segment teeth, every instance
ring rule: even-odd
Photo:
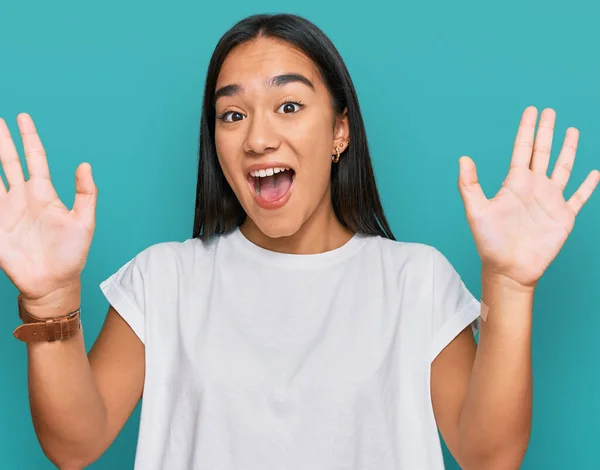
[[[269,168],[253,171],[249,174],[253,177],[264,177],[271,176],[280,172],[290,170],[290,168],[276,167],[272,167],[274,168]]]

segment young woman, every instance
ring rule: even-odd
[[[460,158],[459,188],[482,264],[482,302],[472,296],[445,257],[431,246],[395,241],[380,204],[356,93],[344,63],[327,37],[310,22],[292,15],[247,17],[221,37],[208,68],[200,133],[200,157],[193,238],[184,241],[160,243],[145,249],[100,285],[111,305],[103,328],[88,356],[79,325],[80,277],[94,233],[97,192],[88,163],[76,171],[76,200],[71,211],[60,202],[51,182],[45,153],[30,116],[18,115],[30,177],[26,182],[7,124],[0,122],[1,159],[9,187],[0,187],[0,265],[19,290],[22,323],[14,335],[27,342],[32,417],[44,453],[62,469],[82,468],[94,461],[108,448],[144,394],[136,458],[136,469],[379,469],[443,469],[438,429],[458,462],[465,469],[517,469],[528,445],[531,420],[531,372],[530,349],[532,307],[535,285],[561,248],[573,226],[575,217],[598,183],[599,173],[594,171],[567,202],[562,196],[575,156],[579,132],[569,128],[555,170],[547,177],[555,113],[544,109],[535,140],[536,108],[524,110],[507,178],[495,198],[487,200],[478,183],[473,160]],[[471,332],[481,324],[479,348]]]

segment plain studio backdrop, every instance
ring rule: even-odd
[[[345,60],[358,90],[384,208],[397,239],[432,244],[447,256],[476,296],[480,294],[479,261],[457,189],[458,157],[468,154],[475,160],[484,191],[491,198],[506,175],[520,115],[526,106],[551,107],[558,112],[553,154],[555,160],[569,125],[581,130],[580,146],[567,197],[592,169],[600,167],[600,63],[597,59],[599,6],[591,0],[570,2],[509,0],[493,4],[471,0],[419,2],[328,2],[308,0],[284,9],[281,1],[225,2],[174,1],[28,2],[0,0],[0,112],[22,148],[15,117],[21,111],[33,116],[48,153],[51,172],[59,194],[70,208],[74,198],[74,171],[81,161],[91,162],[99,192],[96,233],[83,277],[82,318],[88,350],[98,335],[108,307],[98,284],[145,247],[165,240],[183,240],[191,236],[195,193],[200,112],[205,73],[210,55],[220,36],[239,19],[252,13],[284,11],[303,15],[328,33]],[[533,349],[534,369],[534,416],[531,443],[522,469],[600,469],[600,454],[595,451],[600,410],[597,391],[600,387],[600,194],[598,190],[582,211],[569,240],[538,286],[534,311]],[[28,408],[26,346],[11,336],[18,322],[15,286],[2,274],[0,282],[3,377],[0,392],[0,467],[25,470],[53,468],[37,444]],[[132,469],[139,421],[139,406],[111,448],[90,469]],[[445,450],[448,470],[458,468]]]

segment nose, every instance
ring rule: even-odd
[[[255,114],[248,119],[250,120],[244,145],[244,150],[247,154],[254,155],[261,155],[270,151],[275,150],[280,146],[280,139],[272,122],[270,121],[269,116],[260,114]]]

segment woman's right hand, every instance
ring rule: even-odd
[[[76,197],[71,211],[60,200],[51,182],[47,158],[33,121],[28,114],[23,113],[16,117],[22,138],[29,178],[25,180],[19,156],[5,121],[0,118],[0,160],[8,185],[8,190],[0,178],[0,267],[19,290],[24,301],[33,304],[42,303],[54,295],[79,284],[80,276],[86,262],[95,229],[95,213],[97,197],[97,189],[92,178],[91,167],[88,163],[81,163],[76,171]]]

